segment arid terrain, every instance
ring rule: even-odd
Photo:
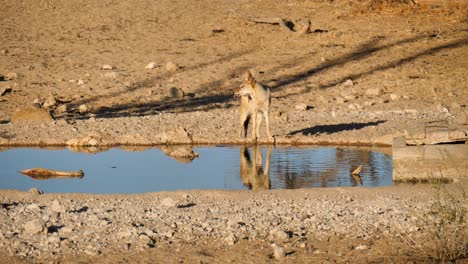
[[[424,136],[427,123],[439,121],[468,135],[468,3],[462,0],[370,1],[270,0],[130,1],[50,0],[32,1],[0,0],[0,147],[23,146],[97,146],[180,144],[241,144],[250,141],[238,137],[239,100],[233,97],[233,91],[241,82],[246,71],[251,69],[258,80],[272,90],[271,125],[276,144],[316,144],[391,145],[394,137]],[[440,218],[449,216],[433,212],[440,192],[428,185],[402,186],[383,188],[352,188],[259,192],[229,192],[213,191],[112,196],[63,194],[36,194],[0,191],[0,262],[56,261],[67,262],[181,262],[198,263],[283,261],[288,262],[425,262],[437,260],[437,249],[420,241],[437,241],[419,220],[423,216],[429,228],[440,227]],[[443,185],[457,196],[438,209],[460,204],[466,209],[465,182]],[[466,216],[453,236],[466,234]],[[308,32],[298,32],[307,19],[312,23]],[[286,21],[286,26],[257,21],[278,21],[278,17]],[[262,129],[262,143],[267,137]],[[41,223],[28,223],[37,218]]]

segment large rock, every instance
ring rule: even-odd
[[[42,109],[34,109],[30,108],[32,109],[24,109],[17,111],[14,115],[11,120],[13,122],[36,121],[52,121],[53,119],[51,115],[48,110]]]

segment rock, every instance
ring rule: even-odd
[[[44,231],[45,227],[42,221],[38,219],[37,219],[30,221],[26,222],[23,226],[24,232],[27,234],[33,235],[38,234]]]
[[[183,98],[185,94],[183,90],[180,88],[175,87],[171,87],[168,92],[168,96],[174,98]]]
[[[283,241],[288,239],[289,237],[289,236],[285,231],[281,230],[273,230],[269,233],[272,234],[274,238],[278,239],[279,241]]]
[[[39,190],[38,189],[33,187],[34,188],[29,189],[28,192],[32,194],[37,195],[43,194],[43,191]]]
[[[308,108],[307,104],[303,103],[299,103],[301,104],[297,104],[295,107],[296,110],[301,110],[301,111],[305,110],[309,109]]]
[[[68,106],[64,104],[65,105],[61,105],[59,106],[55,109],[55,113],[59,114],[66,113],[68,110]]]
[[[77,85],[83,85],[86,83],[81,79],[79,79],[77,83]]]
[[[271,244],[272,249],[273,247],[273,255],[277,260],[281,259],[285,257],[285,253],[284,248],[273,243],[274,244]]]
[[[371,89],[367,89],[365,92],[366,95],[369,96],[377,96],[381,95],[382,92],[380,88],[369,88]]]
[[[54,106],[58,103],[57,102],[54,96],[53,95],[49,97],[42,105],[42,107],[47,108],[49,108]]]
[[[161,147],[161,149],[166,155],[182,163],[188,163],[192,161],[199,156],[199,154],[193,151],[193,149],[189,146],[165,146]]]
[[[227,245],[231,246],[235,244],[238,240],[236,236],[234,234],[230,234],[223,239],[226,244]]]
[[[12,88],[9,86],[5,86],[7,87],[0,88],[0,96],[3,96],[8,93],[12,92]]]
[[[30,205],[26,206],[27,209],[33,211],[39,211],[40,209],[40,208],[37,204],[33,203],[34,204],[28,204]]]
[[[392,94],[394,93],[390,94],[390,98],[392,101],[396,101],[396,100],[400,99],[400,96],[396,94]]]
[[[179,68],[179,66],[173,62],[171,61],[169,62],[167,62],[166,66],[166,70],[170,72],[174,72],[178,70]]]
[[[164,131],[160,137],[160,141],[165,144],[170,143],[189,144],[193,142],[191,134],[184,128],[182,127],[177,127],[179,128],[168,130],[170,131]]]
[[[156,67],[156,63],[155,62],[151,62],[144,68],[149,69],[154,69]]]
[[[80,105],[78,109],[79,113],[83,114],[88,112],[89,110],[86,104],[81,104],[83,105]]]
[[[353,86],[354,86],[354,84],[353,80],[349,79],[347,79],[342,85],[346,87]]]
[[[65,208],[61,205],[60,204],[58,200],[54,200],[51,205],[50,208],[51,211],[54,212],[61,213],[65,212]]]
[[[53,119],[51,115],[48,110],[42,109],[23,109],[18,111],[17,111],[14,115],[11,120],[13,122],[34,121],[52,121]]]
[[[107,72],[102,75],[106,78],[112,79],[115,79],[119,77],[119,73],[114,71],[110,71],[112,72]]]
[[[101,68],[104,70],[110,70],[114,69],[114,67],[110,65],[106,64],[104,66],[103,64]]]
[[[127,230],[125,231],[118,232],[117,234],[116,234],[118,238],[122,239],[123,238],[131,237],[133,235],[131,231]]]
[[[161,201],[161,205],[167,207],[172,207],[176,206],[177,202],[172,199],[168,197],[166,198]]]
[[[17,78],[17,74],[12,72],[10,73],[9,73],[5,76],[5,80],[13,80]]]
[[[361,244],[361,245],[356,246],[355,249],[356,250],[364,250],[368,249],[368,246],[366,245]]]
[[[343,98],[341,97],[336,97],[335,100],[338,104],[343,104],[345,102]]]

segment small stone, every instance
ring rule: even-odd
[[[9,86],[5,86],[7,87],[0,88],[0,96],[3,96],[8,93],[12,92],[12,88]]]
[[[304,242],[302,243],[300,243],[299,246],[301,248],[306,248],[306,243]]]
[[[65,210],[63,206],[61,205],[60,204],[58,200],[54,200],[51,205],[50,208],[51,211],[54,212],[61,213],[65,212]]]
[[[154,69],[156,67],[156,63],[155,62],[151,62],[144,68],[149,69]]]
[[[9,73],[5,76],[5,80],[13,80],[17,78],[17,74],[15,73],[11,72]]]
[[[118,72],[112,71],[111,72],[107,72],[102,75],[106,78],[113,79],[119,78],[117,77],[119,76]]]
[[[110,70],[114,69],[114,67],[110,65],[106,64],[102,66],[102,69],[105,70]]]
[[[49,108],[54,106],[58,103],[57,102],[54,96],[50,96],[43,104],[42,106],[45,108]]]
[[[45,228],[43,222],[38,219],[33,220],[27,222],[23,225],[24,231],[27,234],[32,234],[32,235],[41,233]]]
[[[224,242],[228,245],[230,246],[234,245],[237,241],[237,239],[234,234],[232,234],[228,235],[228,236],[224,238]]]
[[[341,97],[336,97],[335,99],[338,104],[343,104],[345,102],[343,98]]]
[[[117,237],[121,239],[121,238],[125,238],[130,237],[132,236],[132,232],[128,230],[126,231],[122,231],[117,233]]]
[[[275,238],[281,241],[287,240],[289,237],[289,236],[285,231],[281,230],[273,230],[272,233]]]
[[[350,104],[349,106],[348,104],[348,109],[353,110],[357,110],[358,109],[356,105],[354,104]]]
[[[0,49],[0,53],[3,54],[7,54],[8,52],[9,51],[5,49],[2,49],[1,51]]]
[[[300,110],[303,111],[308,109],[308,108],[307,104],[303,103],[299,103],[301,104],[297,104],[295,107],[296,110]]]
[[[273,243],[274,244],[271,244],[272,249],[273,247],[273,255],[275,258],[276,259],[281,259],[285,257],[285,253],[284,248]]]
[[[343,86],[347,87],[352,86],[354,86],[354,84],[353,80],[349,79],[347,79],[344,83],[343,81]]]
[[[85,84],[83,80],[81,79],[79,79],[77,83],[77,85],[84,85]]]
[[[79,113],[83,114],[89,111],[89,110],[86,104],[81,104],[83,105],[80,105],[78,110],[79,112]]]
[[[170,97],[175,98],[183,98],[184,96],[185,95],[183,90],[179,88],[175,87],[171,87],[168,92]]]
[[[40,208],[37,204],[33,203],[34,204],[28,204],[30,205],[26,206],[27,209],[33,211],[39,211],[40,209]]]
[[[166,66],[166,70],[170,72],[174,72],[178,70],[179,66],[173,62],[172,63],[171,61],[167,63]]]
[[[363,245],[359,245],[355,247],[355,250],[364,250],[368,249],[368,246],[366,245],[361,244]]]
[[[61,105],[55,109],[55,113],[59,114],[67,112],[68,108],[67,105]]]
[[[393,94],[390,94],[390,99],[393,101],[395,101],[399,99],[401,97],[399,95],[395,94],[391,93]]]
[[[27,191],[32,194],[37,195],[43,194],[43,191],[37,190],[39,189],[32,187],[34,188],[32,188]]]
[[[367,89],[365,92],[366,95],[369,96],[378,96],[382,93],[381,89],[377,88],[369,88],[371,89]]]
[[[176,204],[176,202],[172,199],[168,197],[166,198],[161,201],[161,205],[167,207],[174,207]]]

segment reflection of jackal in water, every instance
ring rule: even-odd
[[[247,147],[244,146],[240,148],[240,166],[241,178],[243,185],[247,187],[252,190],[267,190],[271,188],[270,184],[269,169],[270,165],[271,147],[270,145],[268,146],[266,160],[265,164],[265,168],[263,170],[262,163],[262,158],[261,149],[258,145],[254,145],[252,149],[253,155],[253,160],[251,159],[250,154]]]

